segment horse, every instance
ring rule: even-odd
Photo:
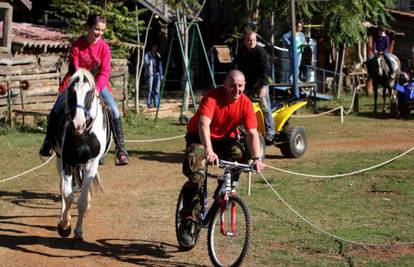
[[[390,97],[390,104],[392,108],[395,102],[396,96],[394,88],[395,82],[399,75],[401,66],[400,61],[396,55],[389,54],[394,70],[395,77],[391,78],[389,74],[389,69],[387,64],[383,55],[378,55],[372,58],[367,61],[367,68],[369,77],[372,79],[374,95],[374,113],[378,112],[377,111],[377,104],[378,90],[379,84],[383,89],[383,95],[382,93],[383,101],[383,113],[385,113],[386,96],[387,90]]]
[[[76,188],[80,191],[77,207],[78,209],[78,216],[74,233],[75,240],[83,241],[83,222],[86,212],[90,207],[91,189],[92,183],[100,186],[100,182],[98,171],[99,159],[106,155],[111,142],[111,135],[109,114],[102,106],[101,101],[95,88],[94,76],[87,70],[81,68],[72,75],[64,92],[65,96],[64,113],[60,121],[59,133],[56,138],[52,141],[54,149],[57,155],[57,167],[60,174],[60,188],[62,205],[57,227],[57,231],[61,237],[68,237],[71,233],[72,228],[71,221],[70,208],[75,196]]]

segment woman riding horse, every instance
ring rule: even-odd
[[[46,137],[42,146],[39,152],[40,156],[50,156],[53,142],[52,141],[58,130],[58,125],[61,115],[66,94],[63,93],[68,83],[70,75],[80,68],[86,69],[90,71],[95,75],[96,89],[104,100],[111,108],[114,139],[116,146],[116,165],[124,165],[128,164],[128,154],[124,146],[124,140],[120,114],[114,98],[111,94],[112,90],[109,85],[109,80],[111,68],[110,62],[111,56],[110,48],[106,42],[102,37],[106,27],[106,22],[105,18],[93,13],[88,19],[85,25],[86,35],[80,37],[71,45],[69,60],[69,71],[66,75],[59,89],[60,93],[50,113]]]
[[[109,147],[110,135],[110,128],[107,114],[104,110],[96,93],[96,88],[93,75],[88,71],[80,67],[70,79],[64,93],[67,97],[63,104],[66,114],[63,121],[63,131],[59,134],[59,138],[53,143],[57,152],[57,165],[61,178],[60,187],[62,202],[61,210],[57,230],[60,236],[65,237],[70,236],[72,227],[70,209],[75,197],[75,190],[73,184],[80,186],[80,195],[77,202],[78,213],[76,226],[74,231],[76,240],[83,240],[83,221],[90,206],[90,193],[92,184],[99,184],[99,177],[98,173],[99,159],[105,155]]]

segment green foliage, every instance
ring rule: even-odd
[[[105,39],[109,41],[112,45],[112,54],[116,57],[122,57],[126,55],[127,51],[122,46],[121,42],[127,42],[136,43],[137,38],[136,17],[142,14],[147,9],[142,9],[135,11],[131,11],[124,5],[123,1],[106,3],[108,7],[104,8],[104,0],[94,0],[90,1],[82,0],[52,0],[50,13],[66,23],[67,27],[66,31],[73,34],[75,38],[84,33],[84,26],[88,16],[91,14],[96,13],[101,14],[107,18],[107,29],[104,35]],[[144,21],[138,21],[140,29],[144,29]]]
[[[166,3],[170,6],[175,9],[177,9],[184,14],[192,16],[197,14],[200,9],[203,2],[204,1],[194,0],[183,0],[179,1],[175,0],[165,0]]]
[[[299,7],[302,13],[305,17],[309,17],[324,25],[323,32],[336,46],[342,45],[349,46],[361,41],[366,40],[367,36],[367,28],[361,23],[369,21],[375,24],[383,24],[387,25],[387,20],[392,19],[392,17],[387,13],[386,8],[394,6],[395,2],[394,0],[350,0],[328,1],[309,1],[303,0],[299,2]]]
[[[382,24],[387,25],[387,21],[393,18],[387,13],[386,8],[394,7],[396,0],[339,0],[335,1],[315,0],[296,0],[296,19],[304,19],[313,23],[323,24],[322,34],[329,37],[335,46],[344,45],[352,45],[359,41],[366,40],[367,36],[367,32],[362,22],[369,21],[375,24]],[[259,9],[260,19],[268,18],[273,12],[279,21],[290,21],[291,14],[290,7],[290,1],[282,0],[261,0]],[[247,25],[248,17],[245,1],[232,1],[234,5],[235,24],[229,29],[234,33],[241,33]]]

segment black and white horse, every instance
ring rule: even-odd
[[[400,72],[400,67],[401,65],[399,59],[394,54],[389,54],[394,70],[395,77],[396,78],[392,79],[389,74],[389,69],[387,64],[383,55],[378,55],[368,60],[367,63],[368,75],[372,80],[374,95],[374,112],[377,112],[377,106],[378,88],[380,85],[383,89],[383,95],[382,93],[383,101],[383,106],[382,110],[385,112],[386,99],[387,91],[390,99],[390,105],[393,106],[393,102],[395,102],[396,96],[394,88],[395,82]]]
[[[103,111],[101,101],[95,88],[94,76],[88,71],[84,69],[79,69],[70,79],[69,84],[64,93],[66,94],[65,109],[65,115],[61,120],[61,135],[58,135],[54,143],[54,149],[58,155],[57,162],[58,171],[60,172],[61,180],[60,184],[62,203],[61,212],[58,224],[58,233],[65,238],[71,234],[71,221],[70,208],[75,196],[75,184],[80,188],[80,195],[77,202],[78,214],[77,222],[74,231],[74,237],[78,240],[83,240],[83,222],[87,210],[90,206],[90,192],[93,182],[99,183],[98,167],[100,158],[107,152],[111,141],[111,133],[107,113]]]

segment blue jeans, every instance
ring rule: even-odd
[[[275,132],[274,121],[272,115],[271,104],[269,92],[269,86],[264,86],[266,91],[266,95],[263,97],[259,98],[259,103],[261,110],[262,108],[266,133],[266,137],[269,138],[273,139]]]
[[[120,117],[120,113],[117,105],[113,96],[106,86],[101,92],[100,95],[103,99],[107,105],[109,105],[112,111],[113,117],[113,119],[117,119]],[[57,99],[52,109],[53,109],[54,112],[59,113],[63,108],[65,99],[66,99],[66,92],[59,94]]]
[[[300,73],[300,68],[302,57],[302,53],[297,53],[296,56],[296,68],[297,66],[296,80],[298,80]],[[293,82],[293,70],[291,65],[290,68],[290,79],[289,77],[290,82]],[[290,59],[292,63],[293,57],[292,53],[291,52],[290,55]]]
[[[389,69],[389,73],[390,75],[394,74],[394,69],[391,58],[390,57],[389,53],[385,52],[384,53],[384,58]]]
[[[159,103],[160,85],[160,74],[158,73],[152,76],[147,76],[147,86],[148,90],[147,97],[147,105],[149,109],[152,105],[153,99],[154,101],[154,106],[157,107]]]
[[[389,69],[389,73],[390,75],[394,74],[394,67],[392,61],[390,57],[390,54],[388,52],[384,52],[383,55],[384,58],[387,65]],[[372,55],[368,57],[368,60],[371,60],[377,57],[373,55]]]

